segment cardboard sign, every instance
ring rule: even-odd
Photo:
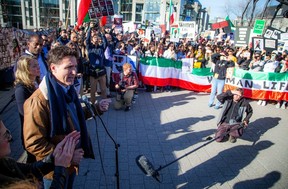
[[[114,25],[118,26],[122,26],[123,16],[121,15],[115,15],[113,16],[114,20]]]
[[[250,37],[250,28],[248,27],[236,27],[235,38],[235,46],[240,47],[242,47],[248,45]]]
[[[262,35],[265,25],[265,20],[255,20],[255,23],[253,29],[253,33],[257,35]]]
[[[263,51],[264,49],[264,39],[262,38],[252,38],[252,47],[254,50],[255,51]]]
[[[280,34],[282,33],[281,31],[276,29],[269,26],[265,32],[264,34],[264,38],[280,39]]]
[[[175,27],[171,27],[170,37],[170,41],[173,42],[179,42],[179,37],[180,29]]]
[[[193,22],[183,21],[184,22],[179,22],[179,38],[186,38],[193,39],[195,38],[196,28],[196,23],[194,20]]]

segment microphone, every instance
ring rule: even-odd
[[[90,102],[89,101],[87,96],[86,95],[82,95],[81,99],[81,103],[82,101],[89,110],[94,118],[95,118],[95,115]]]
[[[139,155],[136,159],[136,162],[138,166],[147,176],[151,176],[159,182],[161,182],[160,179],[160,175],[158,171],[159,170],[155,170],[154,167],[150,161],[143,155]]]

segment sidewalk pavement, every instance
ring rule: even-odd
[[[159,93],[149,93],[139,90],[139,97],[129,112],[119,111],[114,110],[112,104],[110,110],[101,116],[110,134],[119,145],[119,167],[120,189],[153,189],[163,188],[167,189],[182,188],[196,189],[209,188],[233,188],[238,189],[243,188],[288,188],[288,154],[286,136],[288,132],[287,121],[288,123],[287,110],[277,109],[272,103],[264,107],[257,105],[257,101],[250,101],[254,111],[249,127],[245,131],[243,137],[233,144],[229,142],[221,143],[214,142],[188,155],[160,171],[162,184],[150,177],[145,176],[136,163],[135,158],[139,155],[143,154],[152,162],[155,168],[165,165],[198,147],[205,143],[208,136],[214,136],[217,117],[220,111],[208,107],[209,94],[195,92],[183,90]],[[95,160],[86,159],[81,162],[79,175],[75,178],[74,188],[78,189],[109,188],[117,188],[115,173],[116,166],[115,159],[115,147],[97,117],[97,127],[92,119],[88,120],[88,129],[94,146]],[[13,101],[1,116],[6,126],[10,129],[15,140],[12,144],[12,157],[18,159],[23,151],[20,139],[20,124],[15,101]],[[9,91],[0,91],[0,110],[4,107],[13,93],[13,88]],[[100,159],[99,148],[101,153]]]

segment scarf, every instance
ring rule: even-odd
[[[81,137],[80,142],[82,147],[84,151],[84,157],[90,158],[94,159],[94,155],[92,146],[90,138],[87,131],[85,117],[79,100],[76,92],[73,86],[71,86],[66,95],[62,88],[57,82],[51,72],[48,72],[45,77],[47,86],[49,103],[51,120],[51,127],[50,136],[51,138],[57,135],[66,135],[72,132],[71,127],[68,121],[68,115],[67,113],[68,103],[74,103],[77,112],[77,118],[79,122]]]

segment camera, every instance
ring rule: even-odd
[[[123,82],[119,82],[120,90],[126,89],[125,85],[126,87],[126,82],[122,81]]]

